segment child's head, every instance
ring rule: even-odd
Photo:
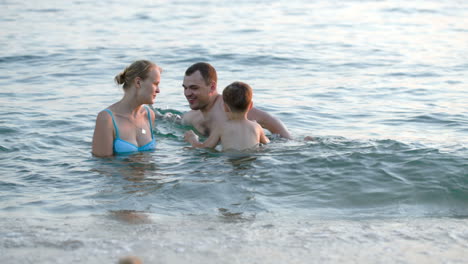
[[[223,100],[225,104],[227,104],[232,112],[246,112],[250,109],[252,100],[252,88],[248,84],[241,82],[234,82],[229,85],[223,90]]]

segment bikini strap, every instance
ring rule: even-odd
[[[146,105],[144,105],[144,106],[147,111],[148,118],[151,132],[151,136],[153,139],[153,132],[152,121],[149,107]]]
[[[118,127],[117,126],[115,122],[113,114],[109,109],[105,109],[104,111],[108,112],[110,115],[111,116],[114,127],[116,134],[116,138],[120,138],[119,135]]]

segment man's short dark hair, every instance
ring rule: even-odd
[[[200,71],[201,74],[206,84],[209,85],[213,80],[216,84],[217,82],[217,75],[216,71],[213,66],[207,63],[203,62],[199,62],[194,64],[187,69],[185,73],[185,76],[189,76],[196,72],[196,71]]]

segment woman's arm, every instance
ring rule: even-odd
[[[96,124],[93,137],[92,146],[92,153],[96,156],[103,157],[108,156],[112,156],[113,153],[114,130],[111,116],[107,112],[103,111],[98,114],[96,120]]]

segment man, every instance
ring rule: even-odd
[[[184,94],[192,110],[183,115],[182,124],[192,125],[197,131],[205,136],[209,136],[210,132],[215,130],[219,124],[226,122],[228,118],[224,110],[224,104],[222,96],[217,91],[217,77],[216,70],[209,63],[199,62],[191,66],[186,70],[183,83],[184,90]],[[273,134],[278,134],[282,137],[290,139],[291,137],[288,131],[281,121],[267,113],[254,107],[247,114],[248,120],[254,120],[264,128],[268,130]]]

